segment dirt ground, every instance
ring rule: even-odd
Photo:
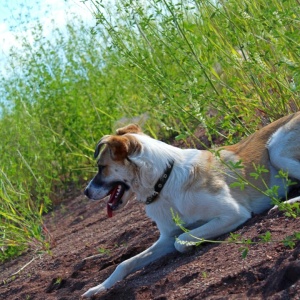
[[[98,295],[92,299],[122,299],[126,300],[167,299],[286,299],[300,299],[300,243],[296,243],[294,248],[287,247],[281,241],[300,229],[300,218],[290,218],[275,210],[269,214],[256,215],[234,232],[258,242],[260,236],[270,231],[273,240],[279,242],[259,243],[250,246],[246,259],[242,258],[241,245],[230,243],[205,244],[186,254],[173,253],[132,274],[109,290]],[[146,217],[143,206],[133,201],[112,218],[107,218],[105,201],[93,202],[86,199],[82,194],[65,201],[53,211],[45,216],[45,223],[52,236],[52,254],[38,255],[30,251],[15,259],[0,265],[0,299],[19,300],[44,299],[55,300],[79,299],[87,289],[100,283],[106,279],[120,262],[139,253],[151,245],[159,237],[155,224]],[[219,241],[228,240],[229,235],[220,236]],[[10,276],[23,268],[27,263],[28,265],[16,275]]]
[[[121,212],[112,218],[107,218],[105,202],[90,202],[82,195],[64,203],[45,218],[47,226],[53,237],[52,255],[35,256],[34,253],[29,252],[16,259],[1,265],[0,299],[70,299],[79,299],[81,294],[89,288],[101,282],[110,275],[118,263],[142,251],[152,244],[158,238],[158,232],[154,224],[145,216],[143,206],[132,202]],[[292,249],[278,242],[250,245],[248,256],[244,260],[239,249],[242,245],[230,244],[206,244],[187,254],[174,253],[129,276],[106,292],[100,294],[94,299],[235,299],[300,299],[300,242]],[[300,229],[300,219],[287,218],[277,210],[270,214],[256,215],[235,232],[253,240],[267,231],[270,231],[274,240],[280,240]],[[17,275],[10,279],[10,275],[22,268],[29,261],[36,258]],[[224,235],[219,240],[226,240],[229,235]]]

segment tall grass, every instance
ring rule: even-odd
[[[1,124],[0,217],[1,242],[0,261],[28,248],[28,244],[38,250],[48,248],[50,242],[44,229],[42,216],[53,204],[63,201],[65,189],[79,187],[93,172],[91,157],[94,145],[101,136],[110,132],[120,118],[147,115],[149,119],[144,126],[148,133],[162,138],[170,135],[182,138],[192,135],[198,125],[205,127],[208,136],[223,135],[227,143],[231,143],[252,132],[259,127],[286,114],[299,110],[299,47],[300,41],[299,2],[290,0],[266,2],[261,0],[247,1],[172,1],[160,0],[138,1],[120,0],[111,4],[90,0],[94,8],[96,27],[90,28],[74,17],[65,30],[54,29],[52,40],[43,38],[43,25],[37,22],[32,31],[34,45],[21,37],[22,49],[11,49],[6,71],[0,79],[2,105]]]
[[[51,40],[44,40],[42,24],[37,23],[33,31],[35,45],[30,44],[27,40],[22,40],[22,49],[11,49],[7,68],[1,79],[1,99],[5,100],[2,108],[0,137],[1,141],[1,167],[0,178],[2,195],[0,205],[0,226],[3,237],[0,242],[0,261],[21,249],[25,249],[28,241],[37,248],[44,247],[42,237],[43,221],[41,215],[49,210],[53,202],[58,204],[63,200],[64,192],[71,188],[78,189],[81,183],[91,176],[90,159],[93,146],[99,137],[110,130],[114,118],[122,117],[113,101],[112,76],[107,77],[110,71],[104,71],[103,45],[97,41],[96,34],[92,33],[82,22],[74,21],[62,32],[56,29]],[[26,229],[31,226],[35,236],[31,240],[33,233]]]
[[[207,127],[209,132],[216,133],[224,129],[230,143],[233,135],[238,136],[252,131],[260,124],[262,115],[269,121],[299,109],[299,20],[297,16],[299,12],[299,3],[295,1],[273,1],[269,3],[262,1],[165,1],[135,1],[119,0],[115,6],[110,8],[101,6],[99,2],[93,1],[99,32],[105,32],[110,38],[111,46],[122,55],[124,68],[134,76],[138,76],[143,84],[143,98],[146,98],[151,107],[156,107],[155,116],[165,123],[165,127],[179,132],[189,130],[200,123]]]

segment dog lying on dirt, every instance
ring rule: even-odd
[[[236,144],[211,151],[191,149],[180,149],[154,139],[144,134],[137,125],[129,125],[117,130],[116,135],[108,135],[103,137],[97,145],[94,156],[98,159],[98,173],[90,182],[85,190],[86,197],[96,200],[109,196],[107,205],[108,215],[112,216],[113,212],[125,206],[129,199],[133,198],[145,204],[146,212],[149,217],[155,221],[160,232],[159,240],[145,251],[121,263],[107,280],[84,293],[82,297],[90,297],[113,286],[116,282],[121,280],[131,273],[141,268],[176,249],[180,252],[187,252],[198,239],[211,239],[233,230],[250,218],[252,213],[257,214],[269,209],[273,206],[270,198],[261,191],[266,191],[267,187],[278,186],[278,197],[284,197],[287,189],[283,179],[277,176],[280,169],[288,173],[289,177],[296,181],[300,181],[300,111],[275,121]],[[190,232],[182,232],[173,220],[174,214],[180,218]],[[231,184],[237,181],[244,177],[245,185],[244,190]],[[252,175],[262,166],[267,170],[258,178]],[[299,197],[289,201],[299,201]]]

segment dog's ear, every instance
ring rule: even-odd
[[[109,135],[111,136],[104,136],[100,141],[96,147],[96,149],[94,155],[95,159],[98,156],[102,145],[106,144],[109,148],[112,159],[118,161],[123,160],[127,157],[140,152],[142,147],[138,140],[135,137],[131,136],[113,136]]]
[[[109,136],[110,135],[105,135],[98,143],[95,149],[94,156],[95,160],[97,158],[103,145],[107,143],[105,141]]]
[[[130,124],[126,126],[118,129],[116,130],[116,134],[119,135],[123,135],[127,133],[142,133],[142,131],[140,127],[138,126],[140,125],[134,124]]]

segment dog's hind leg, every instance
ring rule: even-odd
[[[278,170],[282,170],[285,172],[287,172],[289,177],[300,181],[300,115],[299,115],[293,119],[289,122],[277,130],[271,137],[267,146],[269,153],[270,161],[273,166]]]
[[[267,146],[269,152],[270,162],[277,170],[281,170],[287,173],[290,178],[300,181],[300,114],[282,127],[277,130],[272,136]],[[284,202],[291,204],[296,202],[300,202],[300,196],[288,200]],[[274,206],[269,212],[273,211],[273,210],[278,208],[278,206]]]
[[[298,197],[295,197],[283,202],[283,203],[292,204],[298,202],[300,202],[300,196],[296,196]],[[276,205],[270,209],[268,213],[268,214],[277,209],[278,209],[278,205]]]
[[[158,241],[149,248],[137,255],[131,258],[120,263],[110,277],[103,282],[103,283],[92,288],[82,295],[82,297],[88,298],[113,286],[117,282],[121,280],[131,273],[132,273],[142,268],[150,263],[167,254],[175,251],[174,242],[174,237],[160,237]]]

